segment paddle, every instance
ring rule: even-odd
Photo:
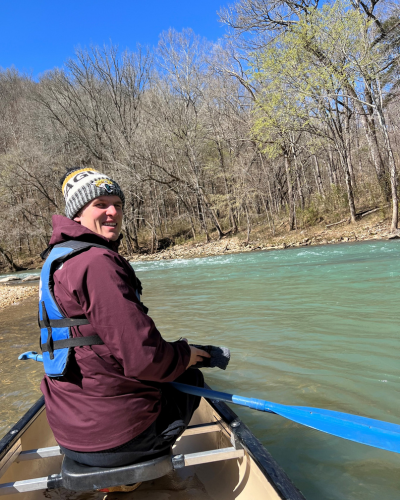
[[[184,393],[227,402],[249,407],[261,411],[277,414],[295,422],[329,434],[360,443],[390,451],[400,453],[400,425],[381,421],[365,417],[311,407],[295,406],[288,406],[258,399],[244,397],[187,385],[182,383],[172,382],[172,386]]]

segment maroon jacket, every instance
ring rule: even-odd
[[[75,355],[69,362],[67,374],[57,379],[45,376],[41,384],[41,389],[45,397],[48,421],[58,443],[69,449],[84,452],[100,451],[118,446],[132,439],[151,425],[160,412],[160,383],[172,381],[184,372],[190,360],[190,348],[185,341],[170,343],[163,339],[149,316],[144,313],[135,295],[136,276],[133,270],[127,261],[117,253],[118,242],[112,242],[82,226],[78,223],[57,214],[53,218],[53,233],[50,241],[52,245],[73,239],[106,245],[110,250],[94,247],[65,262],[62,267],[54,273],[54,293],[56,301],[65,315],[70,318],[86,316],[91,324],[73,328],[73,336],[86,336],[98,334],[105,344],[75,348]]]

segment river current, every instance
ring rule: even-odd
[[[291,405],[311,406],[361,415],[400,424],[399,302],[400,296],[400,241],[375,242],[314,247],[183,260],[134,263],[134,267],[144,286],[143,300],[160,331],[168,341],[184,336],[195,343],[229,346],[232,360],[226,371],[204,369],[206,380],[214,389]],[[400,455],[351,442],[298,425],[278,416],[234,406],[235,410],[276,459],[308,500],[400,500]],[[29,299],[21,305],[10,307],[0,313],[0,356],[0,435],[4,434],[40,395],[41,365],[32,361],[17,362],[18,354],[29,349],[37,350],[36,299]]]

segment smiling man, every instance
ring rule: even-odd
[[[188,424],[193,413],[199,403],[199,398],[179,393],[166,383],[175,380],[201,387],[204,383],[201,371],[190,367],[210,355],[204,351],[188,345],[187,341],[167,342],[161,336],[140,300],[141,285],[130,265],[118,252],[121,235],[125,197],[119,185],[107,176],[90,168],[69,170],[61,182],[66,204],[66,216],[53,215],[53,232],[41,275],[39,312],[44,365],[46,373],[41,385],[45,399],[48,419],[56,439],[67,456],[84,464],[95,466],[119,466],[144,460],[167,452]]]

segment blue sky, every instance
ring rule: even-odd
[[[217,11],[229,2],[225,0],[66,0],[0,0],[0,16],[1,20],[0,41],[0,67],[4,69],[13,66],[22,72],[28,73],[35,77],[46,70],[62,66],[66,59],[73,56],[75,47],[86,47],[92,44],[98,45],[109,44],[110,40],[122,49],[129,48],[134,50],[137,43],[153,46],[157,44],[159,34],[170,27],[180,31],[184,28],[192,28],[196,33],[214,41],[223,36],[224,28],[218,21]]]

